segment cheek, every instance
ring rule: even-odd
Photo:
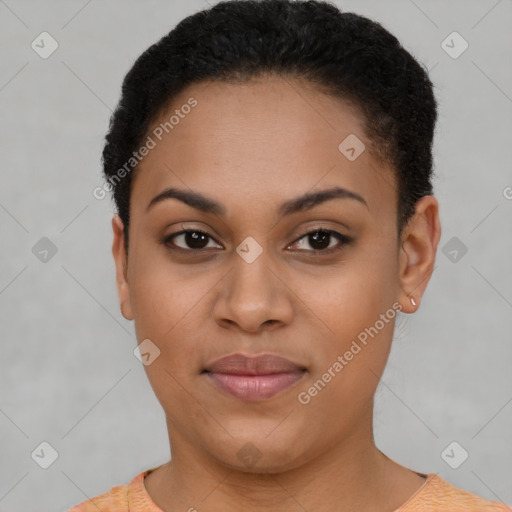
[[[323,328],[322,333],[309,348],[310,353],[315,354],[314,362],[309,379],[297,392],[297,400],[303,414],[310,418],[322,418],[322,428],[326,431],[341,431],[357,423],[362,414],[371,414],[369,408],[389,356],[397,311],[391,302],[386,302],[375,290],[371,296],[372,287],[345,285],[345,287],[332,289],[326,294],[317,294],[316,309],[321,312],[321,318],[330,330]]]
[[[357,335],[359,331],[372,324],[379,319],[379,315],[386,312],[392,305],[396,298],[397,274],[397,267],[391,251],[387,252],[383,247],[379,252],[360,249],[345,260],[341,266],[334,268],[331,273],[325,275],[320,279],[316,277],[301,277],[301,284],[304,301],[320,321],[318,325],[323,325],[323,330],[332,337],[339,337],[346,339]]]
[[[201,309],[201,299],[211,287],[204,284],[186,282],[176,273],[164,268],[159,269],[154,266],[140,269],[130,288],[136,335],[138,342],[148,339],[156,346],[155,350],[158,355],[151,364],[143,366],[156,397],[165,411],[180,410],[187,411],[188,421],[199,413],[194,408],[186,389],[191,389],[191,380],[194,376],[198,365],[197,342],[198,317],[205,313]]]
[[[194,307],[207,291],[207,283],[201,284],[201,280],[196,280],[192,286],[189,279],[184,279],[177,266],[148,255],[142,254],[133,259],[130,283],[130,297],[136,329],[141,336],[163,341],[172,335],[173,331]]]
[[[311,378],[313,382],[320,381],[317,387],[322,391],[323,396],[319,403],[331,399],[339,403],[351,403],[350,396],[362,396],[367,400],[373,393],[388,358],[393,335],[398,303],[395,302],[396,278],[395,265],[391,248],[386,253],[386,248],[381,246],[381,251],[359,250],[356,257],[347,259],[343,267],[339,268],[327,279],[317,282],[305,280],[303,290],[307,305],[314,314],[310,316],[318,325],[318,338],[314,345],[315,353],[315,363]],[[325,394],[323,385],[330,390]]]
[[[217,289],[216,285],[220,277],[211,271],[202,273],[198,270],[186,276],[168,263],[163,265],[142,265],[133,268],[133,278],[130,284],[130,295],[137,339],[139,343],[148,338],[158,347],[160,353],[159,357],[155,362],[155,369],[146,367],[149,376],[168,385],[169,376],[165,374],[165,368],[182,382],[189,380],[203,360],[203,353],[212,332],[211,301]],[[156,376],[156,367],[160,373]]]

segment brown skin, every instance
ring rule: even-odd
[[[360,113],[340,99],[325,95],[297,79],[272,77],[243,84],[209,83],[194,84],[182,92],[151,129],[194,96],[199,104],[139,163],[132,188],[128,262],[125,257],[123,226],[117,214],[112,219],[117,286],[123,317],[134,320],[138,343],[149,337],[159,348],[162,354],[145,369],[153,389],[166,414],[172,460],[149,474],[144,482],[149,495],[164,512],[185,511],[193,507],[199,511],[310,511],[357,510],[390,512],[402,505],[425,481],[422,476],[390,460],[375,446],[372,427],[374,394],[390,353],[395,320],[391,321],[305,406],[296,397],[317,381],[350,346],[353,340],[398,301],[404,313],[415,312],[430,278],[441,233],[437,200],[432,196],[422,197],[399,243],[396,227],[397,195],[392,171],[373,158]],[[217,390],[200,371],[215,359],[233,352],[278,354],[306,367],[307,372],[297,384],[262,402],[246,402]],[[276,208],[285,200],[334,186],[344,187],[363,196],[369,207],[350,199],[333,199],[308,210],[280,218]],[[202,193],[225,205],[226,216],[200,212],[176,199],[167,199],[145,212],[150,200],[168,186]],[[324,256],[313,238],[303,235],[315,228],[330,229],[354,238],[347,246],[332,236],[329,246],[342,249]],[[183,236],[172,239],[167,248],[160,240],[183,229],[200,229],[208,233],[201,255],[193,255]],[[340,142],[354,132],[368,147],[355,161],[349,161],[338,149]],[[249,235],[256,239],[264,251],[250,265],[239,256],[235,248]],[[262,455],[251,468],[238,459],[237,452],[250,441]],[[171,251],[172,242],[190,253]]]

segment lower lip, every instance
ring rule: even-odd
[[[206,373],[212,382],[222,390],[238,398],[248,401],[257,401],[267,399],[272,397],[284,389],[288,388],[301,379],[305,372],[278,373],[265,375],[242,375],[215,373]]]

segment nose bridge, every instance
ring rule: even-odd
[[[249,311],[256,308],[264,310],[272,299],[272,288],[276,285],[272,281],[273,275],[268,268],[271,265],[268,248],[264,248],[252,236],[248,236],[240,243],[236,249],[236,256],[234,259],[234,267],[231,278],[231,287],[230,293],[233,299],[237,298],[238,307],[245,308]]]
[[[261,325],[270,320],[284,322],[290,321],[291,307],[284,287],[276,276],[276,270],[272,269],[273,261],[269,250],[260,245],[253,237],[247,237],[237,246],[233,261],[233,269],[226,277],[223,292],[219,297],[215,306],[215,315],[218,322],[228,321],[236,323],[245,330],[257,330]]]

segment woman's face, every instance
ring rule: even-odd
[[[124,273],[123,235],[117,215],[113,220],[118,289],[124,317],[134,319],[137,339],[142,345],[148,378],[166,414],[173,457],[194,455],[247,471],[277,471],[294,468],[320,454],[340,449],[346,439],[367,441],[371,433],[373,397],[389,353],[397,309],[412,312],[408,294],[412,292],[418,303],[431,271],[438,237],[429,235],[426,222],[418,221],[416,234],[401,247],[396,233],[397,195],[392,172],[372,158],[359,113],[340,100],[322,94],[296,80],[275,78],[242,84],[202,83],[186,88],[150,129],[146,155],[138,165],[132,189],[128,263]],[[232,354],[282,356],[293,363],[291,367],[250,365],[212,367],[213,361]],[[168,188],[207,198],[208,210],[172,197],[151,201]],[[306,196],[336,189],[337,193],[299,201]],[[435,198],[430,203],[436,217]]]

